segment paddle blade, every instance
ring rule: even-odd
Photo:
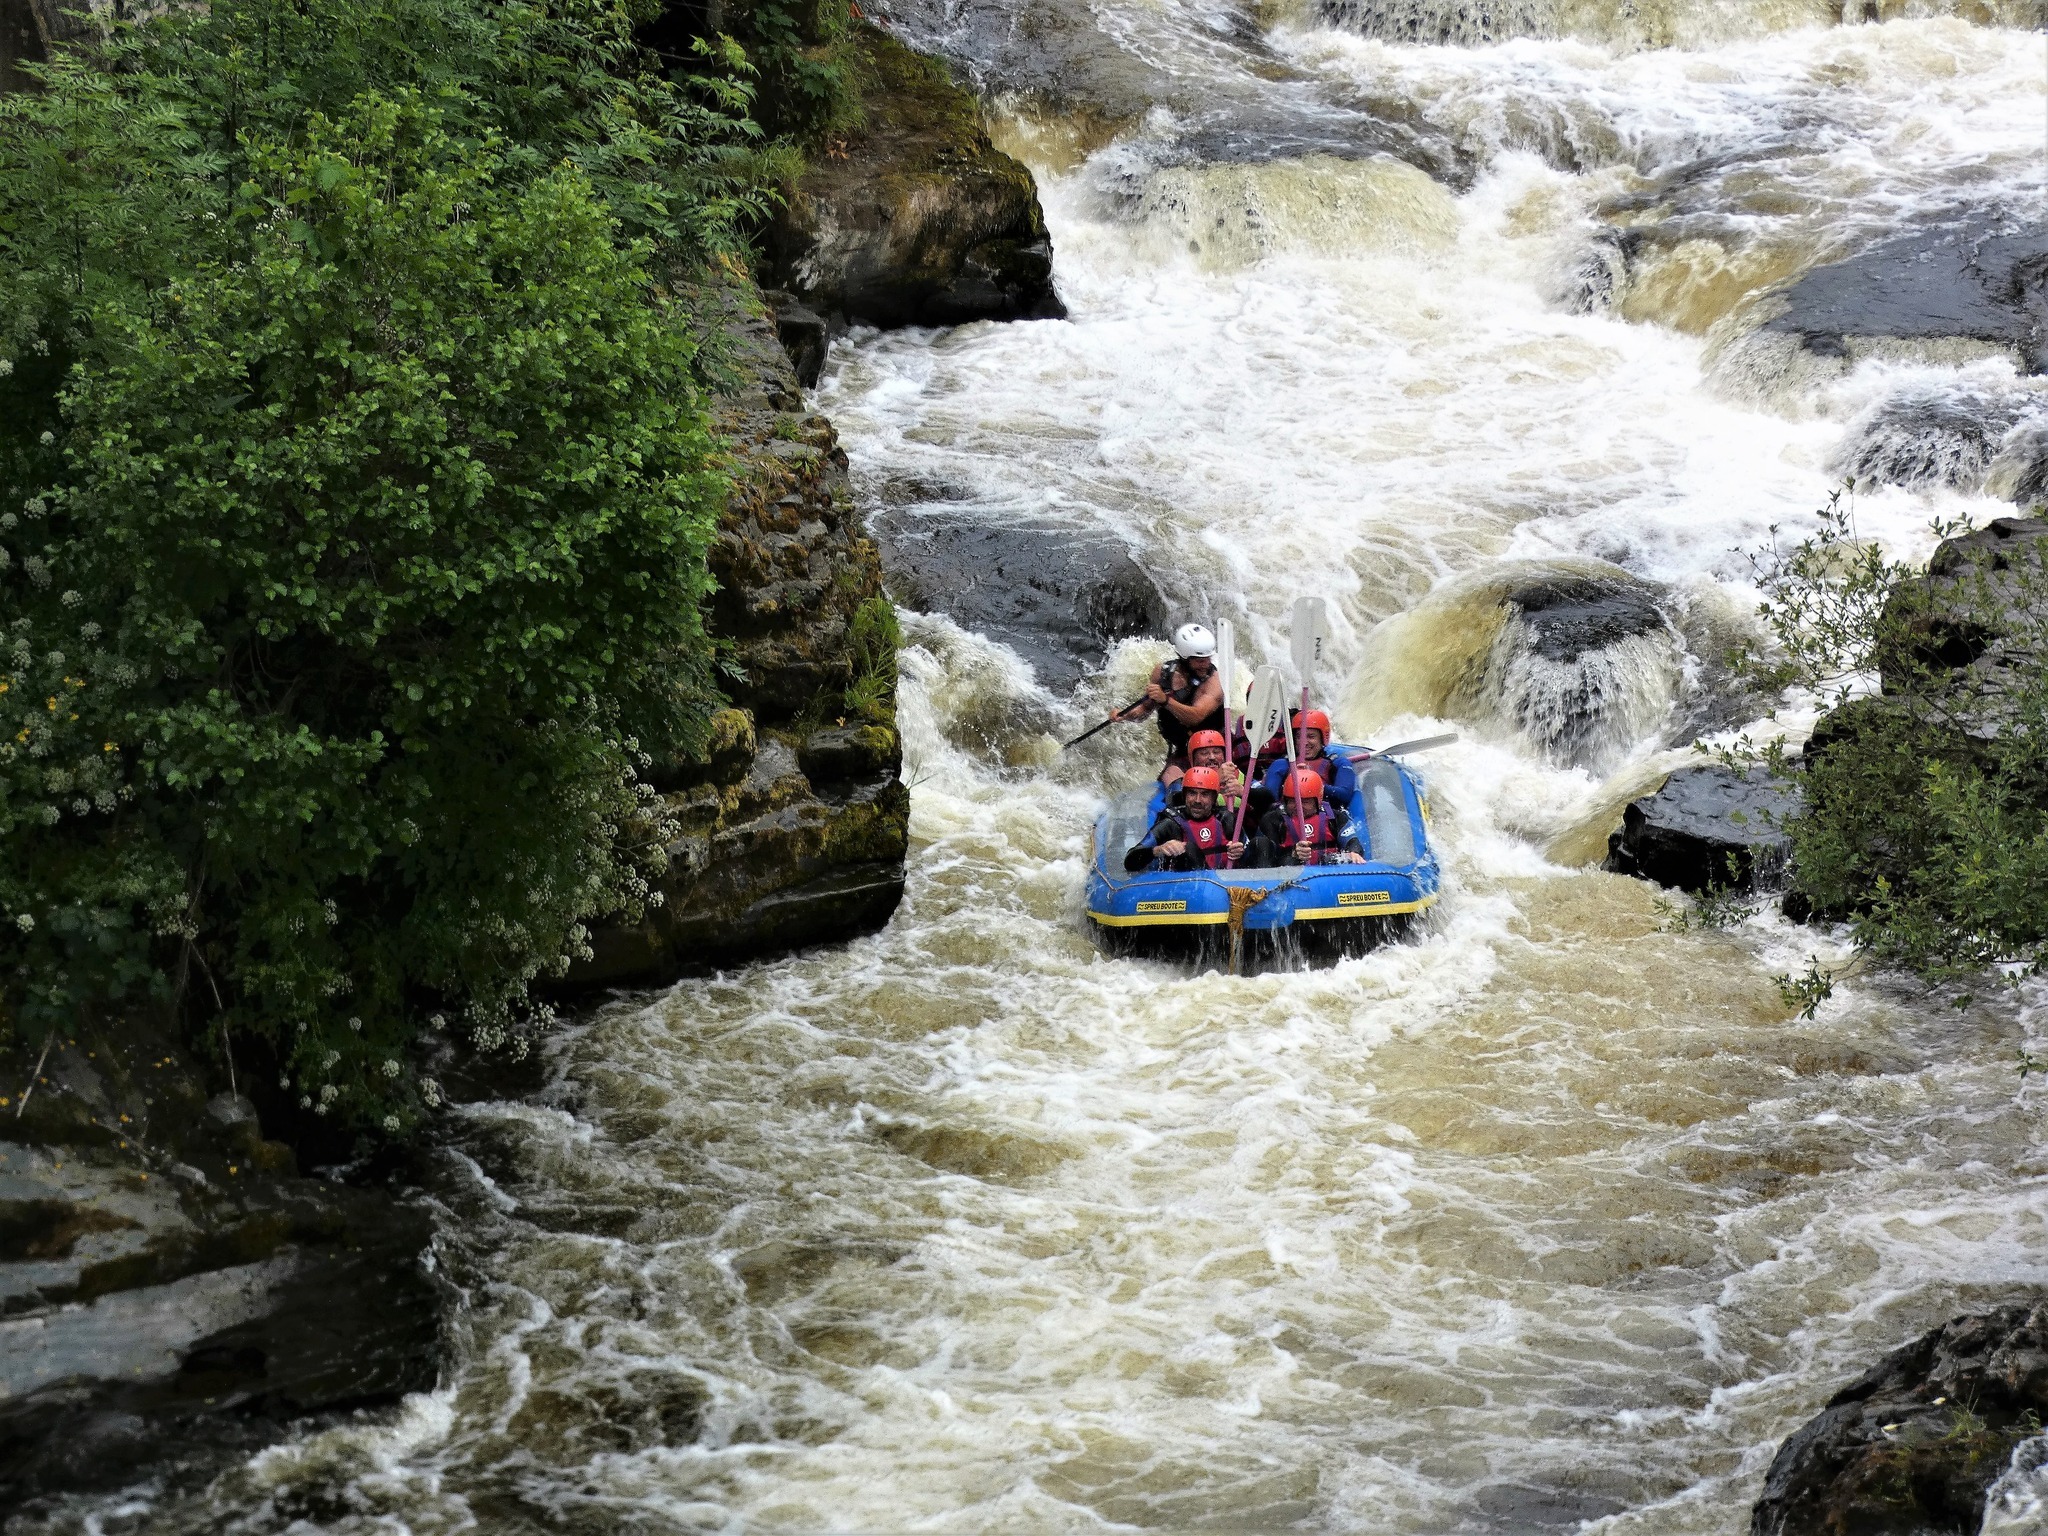
[[[1235,711],[1237,707],[1237,688],[1234,625],[1228,619],[1219,621],[1217,628],[1218,651],[1217,660],[1223,707],[1226,711]]]
[[[1278,668],[1269,665],[1258,668],[1253,677],[1246,709],[1246,732],[1254,753],[1275,734],[1283,734],[1287,715],[1287,689]],[[1288,749],[1289,761],[1293,760],[1291,744]]]
[[[1407,741],[1379,750],[1377,756],[1392,756],[1432,749],[1456,743],[1460,738],[1455,732]]]
[[[1304,597],[1296,600],[1292,609],[1290,625],[1290,646],[1293,663],[1302,687],[1312,689],[1317,671],[1324,659],[1330,637],[1330,623],[1326,601],[1319,597]]]

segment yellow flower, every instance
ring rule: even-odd
[[[109,741],[103,744],[103,751],[110,752],[117,750],[116,743]]]

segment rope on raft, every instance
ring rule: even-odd
[[[1249,910],[1278,892],[1301,885],[1301,877],[1265,887],[1223,884],[1229,905],[1227,924],[1230,937],[1230,975],[1241,975],[1241,960],[1245,918]]]

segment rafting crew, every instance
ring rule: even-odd
[[[1109,716],[1112,721],[1134,721],[1154,717],[1168,753],[1161,779],[1170,785],[1190,766],[1189,740],[1196,731],[1221,733],[1225,720],[1222,680],[1215,661],[1216,643],[1213,633],[1202,624],[1187,623],[1174,632],[1173,643],[1176,654],[1161,663],[1148,680],[1141,699]]]
[[[1246,854],[1246,843],[1231,840],[1231,828],[1218,813],[1218,799],[1223,783],[1217,767],[1193,765],[1181,775],[1179,805],[1166,808],[1143,839],[1126,853],[1124,861],[1126,871],[1165,870],[1184,872],[1232,867]]]
[[[1364,847],[1343,798],[1326,789],[1324,781],[1313,768],[1301,767],[1288,770],[1275,786],[1280,797],[1258,822],[1257,834],[1251,841],[1244,867],[1276,867],[1292,864],[1320,865],[1365,863]]]

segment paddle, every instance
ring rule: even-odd
[[[1086,740],[1112,724],[1121,722],[1129,710],[1144,702],[1142,695],[1140,699],[1111,714],[1108,718],[1076,737],[1062,744],[1060,750],[1064,751]]]
[[[1271,665],[1258,668],[1252,679],[1244,720],[1248,739],[1253,745],[1255,764],[1257,748],[1277,734],[1285,735],[1286,689],[1279,670]],[[1239,807],[1232,842],[1241,841],[1249,797],[1248,790]]]
[[[1290,650],[1300,682],[1300,710],[1303,717],[1308,710],[1315,669],[1322,660],[1329,636],[1329,622],[1326,602],[1320,597],[1301,597],[1293,605],[1290,624]],[[1298,718],[1296,738],[1298,749],[1289,753],[1290,764],[1298,764],[1306,755],[1305,736],[1306,726]],[[1306,819],[1301,796],[1297,787],[1295,798],[1298,822]]]
[[[1231,765],[1234,759],[1232,747],[1232,702],[1235,696],[1235,682],[1236,674],[1234,625],[1228,620],[1220,620],[1217,627],[1218,650],[1216,658],[1224,720],[1225,766]]]
[[[1455,732],[1407,741],[1382,749],[1370,749],[1362,756],[1394,756],[1431,749],[1456,743],[1460,738]]]

